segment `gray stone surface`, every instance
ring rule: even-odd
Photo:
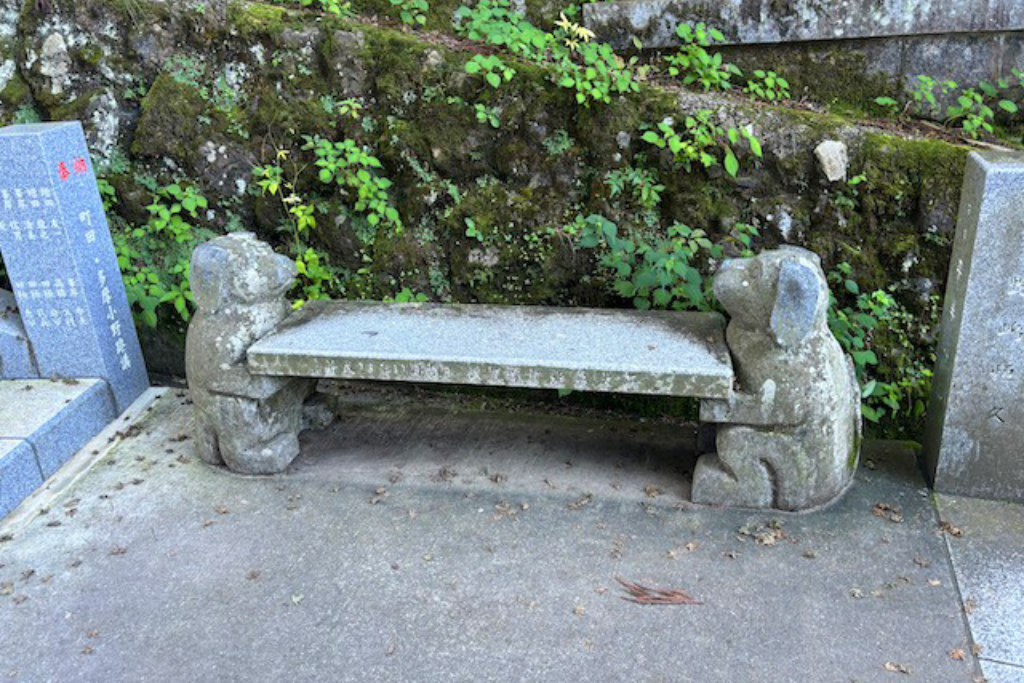
[[[1024,505],[939,494],[938,507],[943,519],[963,533],[959,536],[945,534],[962,597],[970,607],[966,615],[974,639],[981,648],[982,667],[990,681],[1024,681]]]
[[[847,147],[844,142],[833,140],[825,140],[816,147],[814,151],[820,167],[826,178],[831,182],[837,182],[846,180],[849,160]]]
[[[4,517],[42,484],[44,479],[31,443],[23,439],[14,439],[0,438],[0,518]]]
[[[149,384],[81,125],[78,121],[11,126],[0,129],[0,249],[41,376],[102,377],[109,383],[119,411],[129,406]]]
[[[91,379],[59,381],[38,379],[34,380],[0,380],[0,439],[27,440],[33,447],[43,479],[48,478],[83,445],[117,416],[110,390],[103,380]]]
[[[843,5],[815,0],[796,0],[782,4],[773,0],[623,0],[618,2],[589,3],[584,5],[584,23],[601,38],[619,46],[629,45],[628,35],[638,36],[646,47],[664,47],[678,44],[674,29],[681,22],[704,22],[723,31],[728,42],[742,44],[829,40],[909,35],[1024,30],[1024,5],[1016,0],[857,0]]]
[[[249,367],[253,372],[276,375],[500,386],[723,398],[731,391],[732,371],[723,333],[724,321],[716,314],[508,306],[441,304],[383,304],[370,302],[312,301],[277,331],[256,343],[249,351]]]
[[[35,378],[39,376],[29,341],[22,322],[13,293],[6,290],[0,290],[0,379],[23,378]]]
[[[264,474],[282,471],[299,452],[298,433],[301,427],[302,403],[313,387],[309,380],[252,375],[246,367],[246,352],[250,345],[285,319],[291,309],[285,295],[295,281],[295,265],[249,233],[240,232],[221,237],[197,247],[191,259],[190,279],[198,310],[189,326],[186,344],[186,362],[189,387],[196,409],[196,432],[199,455],[206,462],[250,474]]]
[[[30,517],[1,548],[0,587],[10,581],[11,595],[0,595],[0,673],[14,681],[507,681],[691,681],[705,683],[824,681],[913,681],[970,683],[977,673],[943,542],[912,455],[902,451],[868,452],[854,489],[827,513],[812,516],[680,508],[678,467],[693,460],[680,446],[681,426],[599,416],[563,420],[520,408],[496,413],[438,408],[415,396],[347,407],[349,418],[329,431],[305,435],[303,453],[285,476],[253,479],[202,466],[189,438],[193,410],[174,395],[165,397],[128,437],[51,505],[48,515]],[[689,589],[703,605],[646,607],[623,601],[615,576],[653,586]],[[871,513],[876,502],[892,505],[904,516],[900,524]],[[910,676],[886,672],[889,661],[908,667]],[[954,647],[966,650],[967,662],[948,657]]]
[[[702,455],[694,472],[693,502],[752,507],[776,507],[788,510],[808,509],[830,503],[848,487],[857,465],[861,434],[860,393],[851,360],[845,355],[827,325],[828,287],[817,256],[801,248],[765,251],[754,258],[726,260],[714,277],[714,293],[730,315],[726,336],[736,370],[738,389],[728,400],[702,400],[700,420],[718,424],[716,453]]]
[[[1024,501],[1024,403],[1020,400],[1024,392],[1024,156],[998,152],[972,153],[968,159],[946,293],[926,435],[925,456],[937,490],[967,495]]]

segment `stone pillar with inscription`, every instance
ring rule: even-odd
[[[968,158],[946,293],[925,443],[925,459],[937,491],[1024,502],[1024,155],[1001,152],[973,152]]]
[[[93,377],[107,380],[118,410],[125,410],[148,386],[148,379],[81,124],[75,121],[11,126],[0,129],[0,249],[40,376]]]

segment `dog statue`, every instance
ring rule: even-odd
[[[713,291],[730,316],[726,334],[739,386],[731,398],[701,401],[700,420],[717,424],[716,453],[701,454],[694,471],[692,499],[695,503],[790,510],[801,510],[821,506],[839,497],[850,483],[858,462],[861,433],[860,394],[851,359],[845,355],[826,323],[829,289],[818,256],[802,248],[786,247],[749,258],[726,260],[714,277]]]
[[[291,310],[285,295],[296,277],[296,264],[247,232],[237,232],[214,239],[196,248],[191,259],[190,284],[198,309],[188,329],[186,344],[186,365],[189,388],[195,410],[197,449],[202,460],[246,474],[268,474],[283,471],[298,454],[303,402],[313,388],[311,380],[251,375],[246,366],[247,349],[284,319]]]

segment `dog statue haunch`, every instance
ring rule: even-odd
[[[250,375],[246,366],[246,353],[249,347],[283,320],[291,310],[285,296],[296,276],[295,264],[250,234],[239,231],[198,246],[191,259],[190,282],[198,310],[189,327],[186,342],[186,363],[189,388],[195,410],[197,450],[204,461],[246,474],[268,474],[282,471],[298,454],[303,400],[310,392],[312,383],[305,379]]]
[[[700,415],[703,422],[717,423],[716,452],[701,455],[694,471],[692,498],[694,503],[801,510],[824,505],[842,494],[851,481],[858,461],[861,432],[860,393],[852,365],[825,322],[830,293],[817,255],[803,249],[787,247],[753,257],[726,261],[714,277],[714,293],[730,315],[726,335],[739,387],[729,400],[702,400]]]

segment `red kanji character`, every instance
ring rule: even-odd
[[[58,165],[58,172],[59,176],[62,181],[67,180],[70,174],[66,166],[65,162],[61,161]]]
[[[79,157],[74,160],[73,167],[75,174],[85,174],[87,171],[87,164],[84,158]]]

